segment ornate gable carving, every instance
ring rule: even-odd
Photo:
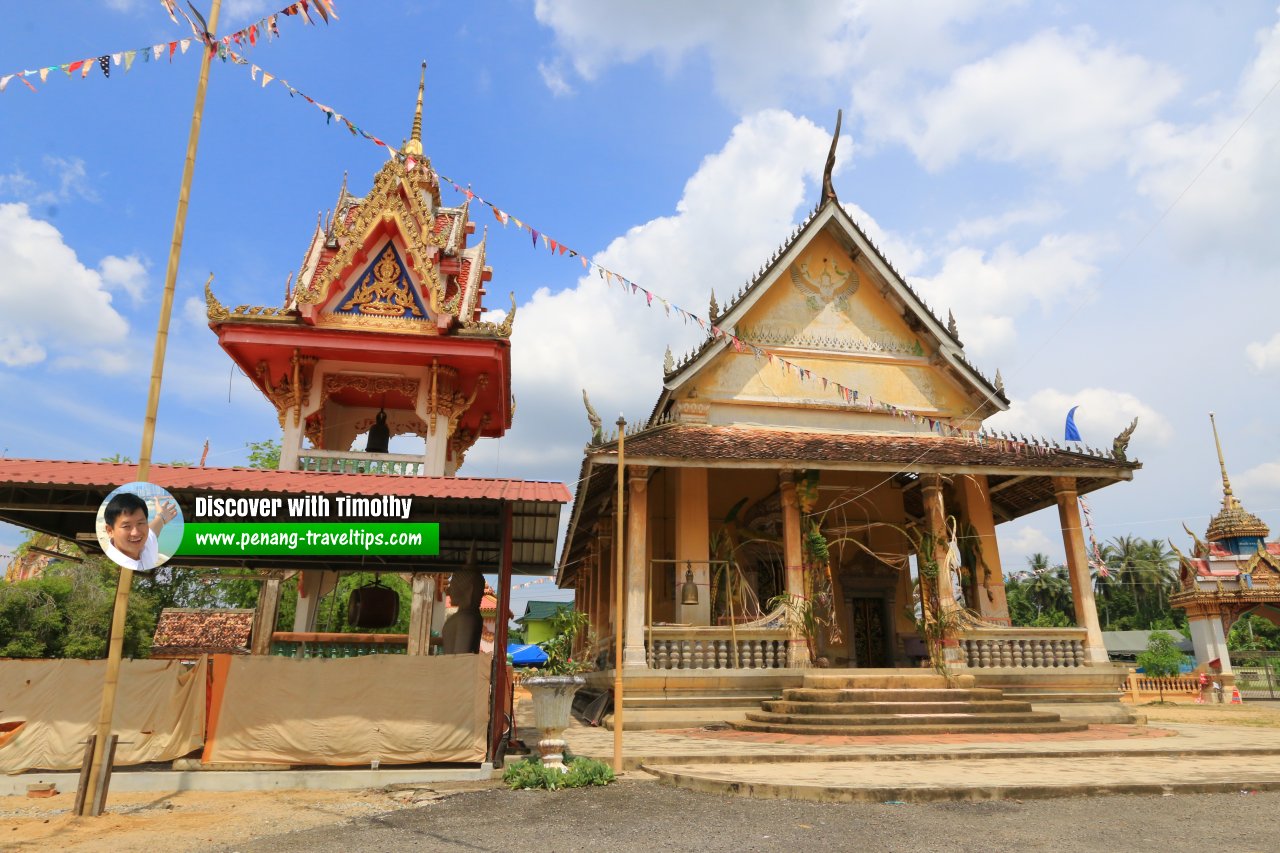
[[[389,223],[404,240],[408,264],[420,281],[431,313],[439,313],[445,298],[442,283],[434,264],[437,253],[445,247],[449,235],[432,233],[432,217],[419,191],[415,188],[402,163],[393,159],[385,164],[375,178],[373,187],[349,223],[339,222],[334,225],[334,235],[340,248],[326,267],[303,287],[298,288],[296,298],[299,305],[318,305],[325,302],[334,284],[340,280],[355,262],[375,228]]]
[[[367,316],[422,321],[430,319],[410,276],[392,242],[388,241],[377,256],[339,299],[332,304],[331,313],[352,316]]]

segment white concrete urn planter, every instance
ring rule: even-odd
[[[578,675],[553,675],[524,678],[521,684],[529,690],[532,696],[535,724],[540,736],[538,747],[543,766],[568,772],[564,762],[564,730],[568,727],[573,699],[578,689],[585,684],[585,678]]]

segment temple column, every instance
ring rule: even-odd
[[[781,505],[783,524],[783,551],[785,571],[785,590],[792,599],[806,599],[803,572],[803,552],[801,538],[801,521],[793,471],[786,470],[779,472]],[[809,648],[805,638],[793,630],[788,645],[788,667],[807,668],[810,664]]]
[[[1010,624],[1006,595],[990,498],[988,478],[984,475],[963,475],[959,480],[966,518],[976,532],[983,565],[970,567],[976,574],[977,601],[966,603],[986,619],[1006,625]]]
[[[612,599],[610,595],[614,558],[611,538],[597,531],[597,552],[599,556],[596,566],[596,583],[593,590],[595,612],[598,618],[595,624],[597,639],[601,650],[610,650],[614,634],[611,620],[612,612]]]
[[[407,640],[407,655],[431,655],[430,642],[436,591],[435,574],[413,573],[411,588],[412,592],[410,617]]]
[[[1077,625],[1086,629],[1086,660],[1089,665],[1106,665],[1109,660],[1103,641],[1095,603],[1084,537],[1080,518],[1076,482],[1074,477],[1053,477],[1052,482],[1057,502]]]
[[[647,662],[644,637],[647,594],[648,498],[648,480],[649,470],[647,466],[628,466],[629,504],[627,508],[627,527],[625,577],[625,608],[623,666],[627,668],[646,668]]]
[[[704,468],[682,468],[674,468],[676,513],[675,522],[675,583],[677,622],[705,626],[711,624],[710,595],[708,481],[710,472]],[[680,596],[686,573],[690,569],[699,592],[698,603],[694,605],[680,605]]]
[[[282,579],[280,573],[274,572],[261,584],[253,621],[250,652],[254,655],[267,655],[271,653],[272,637],[275,630],[280,598],[280,590]]]
[[[926,555],[926,559],[931,557],[938,567],[936,582],[936,589],[940,608],[945,613],[954,610],[957,606],[951,573],[946,569],[946,560],[948,548],[948,535],[941,476],[936,474],[922,475],[922,493],[925,512],[927,529],[933,540],[933,555]]]
[[[295,419],[293,410],[289,409],[285,413],[280,458],[277,470],[288,471],[298,470],[298,462],[303,440],[303,433],[302,424]]]
[[[1188,624],[1197,663],[1202,667],[1207,668],[1211,661],[1218,660],[1222,675],[1233,674],[1223,622],[1220,614],[1207,612],[1195,615],[1188,613]]]
[[[322,598],[333,590],[337,585],[339,573],[335,571],[308,572],[303,571],[298,574],[298,594],[293,627],[293,632],[312,632],[316,630],[317,618]]]

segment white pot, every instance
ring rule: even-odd
[[[521,684],[529,690],[532,696],[536,728],[541,736],[537,746],[544,765],[568,772],[562,757],[566,744],[563,734],[569,723],[573,698],[579,688],[585,684],[585,678],[577,675],[561,675],[557,676],[537,676],[523,679]]]

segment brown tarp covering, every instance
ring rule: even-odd
[[[296,659],[263,656],[231,657],[223,695],[218,696],[204,761],[211,763],[242,762],[252,763],[354,765],[435,762],[479,763],[485,760],[491,656],[480,654],[435,656],[374,655],[348,659]]]
[[[81,767],[87,739],[94,733],[101,703],[106,662],[77,660],[0,661],[0,772],[19,773],[30,769],[73,770]],[[193,669],[175,660],[122,660],[113,731],[120,735],[115,764],[127,765],[176,759],[197,749],[203,744],[206,686],[206,660],[201,657]]]

